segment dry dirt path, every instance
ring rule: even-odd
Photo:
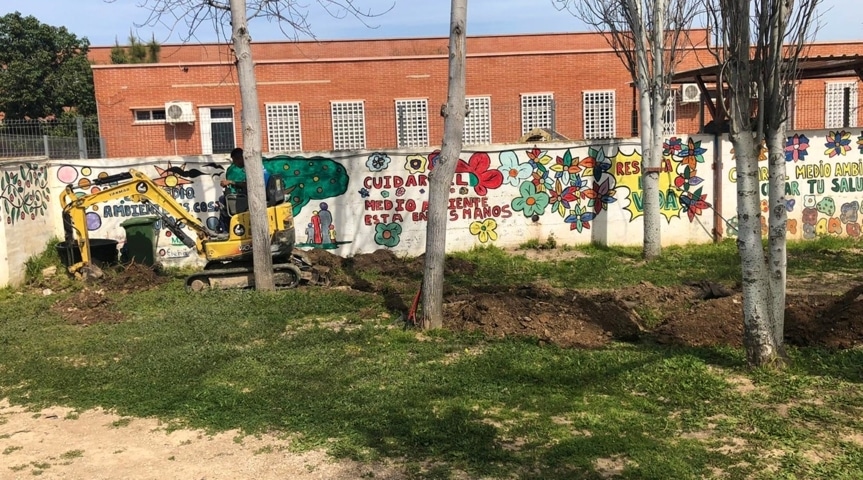
[[[293,453],[288,449],[290,441],[267,435],[239,437],[236,431],[209,436],[202,431],[176,430],[168,433],[163,423],[153,419],[123,418],[101,410],[94,410],[78,413],[69,408],[53,407],[36,412],[10,405],[5,399],[0,401],[0,479],[127,480],[178,479],[187,480],[250,479],[263,480],[306,479],[401,479],[405,476],[393,466],[363,464],[343,460],[335,461],[322,452]]]

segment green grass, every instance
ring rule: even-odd
[[[176,427],[194,427],[212,431],[239,429],[247,434],[275,432],[291,436],[294,450],[321,448],[338,457],[398,462],[410,478],[602,478],[602,461],[616,462],[622,469],[621,478],[642,479],[733,478],[860,478],[863,474],[863,445],[853,435],[863,431],[863,391],[860,387],[863,350],[829,351],[792,348],[789,368],[780,372],[747,369],[742,351],[724,348],[699,349],[620,344],[599,350],[562,349],[519,338],[492,340],[478,335],[438,331],[421,334],[396,325],[379,295],[327,289],[302,289],[269,293],[246,291],[185,292],[181,278],[173,278],[160,288],[114,298],[127,320],[117,324],[95,324],[85,328],[67,325],[49,307],[59,296],[43,297],[40,291],[0,292],[0,398],[31,406],[66,405],[80,411],[100,405],[124,417],[113,426],[121,429],[126,418],[156,416]],[[543,264],[490,247],[456,255],[476,263],[478,270],[469,277],[451,279],[464,285],[508,285],[541,278],[560,286],[576,288],[629,285],[646,280],[662,286],[698,279],[735,283],[738,278],[734,243],[666,249],[660,261],[644,263],[637,249],[585,247],[579,257]],[[793,244],[790,269],[804,275],[832,268],[859,269],[863,263],[860,255],[843,253],[857,244]],[[81,450],[70,450],[68,460],[84,455]]]

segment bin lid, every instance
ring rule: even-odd
[[[155,224],[159,220],[159,216],[140,216],[138,217],[133,217],[126,220],[121,223],[121,227],[151,225]]]

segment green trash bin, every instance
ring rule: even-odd
[[[121,262],[125,264],[133,262],[150,266],[154,266],[156,262],[156,235],[155,224],[160,218],[156,216],[142,216],[128,219],[121,223],[126,233],[126,244],[121,250]]]

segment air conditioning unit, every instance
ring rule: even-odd
[[[681,103],[696,103],[700,102],[701,98],[701,92],[697,84],[691,83],[687,84],[682,84],[680,97],[681,99]]]
[[[171,124],[178,123],[191,123],[195,121],[195,117],[192,102],[178,101],[173,101],[165,103],[165,112],[166,122]]]

